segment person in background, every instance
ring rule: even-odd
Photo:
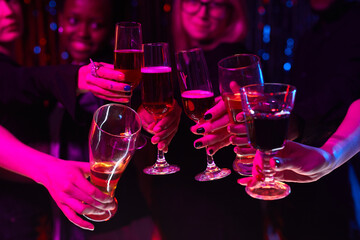
[[[206,129],[195,130],[201,127],[193,124],[195,123],[182,113],[179,129],[180,134],[175,135],[167,153],[167,160],[179,164],[181,170],[173,175],[157,177],[152,179],[148,186],[151,210],[154,214],[154,218],[163,239],[236,239],[240,238],[249,239],[261,239],[263,235],[261,223],[261,213],[259,203],[252,200],[239,190],[239,186],[236,182],[238,176],[234,173],[225,178],[208,182],[198,182],[194,179],[195,175],[204,170],[206,166],[206,162],[204,150],[194,149],[194,141],[201,141],[194,133],[202,136]],[[244,41],[246,35],[247,27],[245,8],[242,1],[234,0],[174,0],[173,0],[171,29],[172,37],[171,43],[175,51],[185,50],[197,47],[203,48],[208,66],[215,96],[219,96],[219,85],[217,77],[217,62],[223,58],[238,53],[245,52]],[[223,148],[217,152],[214,158],[217,166],[231,168],[236,154],[231,149]],[[225,110],[221,113],[207,115],[207,122],[219,121],[223,116],[228,117]],[[224,126],[216,131],[229,135]],[[177,100],[181,103],[181,99],[177,95]],[[212,138],[211,133],[205,137]],[[174,79],[176,87],[177,75]],[[209,110],[208,114],[216,111]],[[222,103],[218,97],[217,102]],[[193,132],[189,131],[192,126]],[[208,150],[216,149],[213,147]]]
[[[0,117],[0,124],[22,142],[47,154],[49,150],[48,144],[50,140],[49,133],[48,115],[54,102],[60,101],[73,117],[77,118],[76,96],[82,92],[91,91],[98,96],[108,99],[120,99],[126,96],[128,85],[120,82],[124,79],[123,74],[114,70],[104,63],[96,72],[96,76],[91,75],[91,65],[79,66],[67,65],[43,67],[20,67],[15,60],[15,41],[22,36],[23,27],[21,3],[16,0],[8,1],[0,0],[0,69],[1,73],[0,84],[0,106],[2,110]],[[2,191],[0,199],[1,204],[0,233],[3,239],[36,239],[40,236],[46,239],[50,238],[51,213],[48,192],[43,188],[24,177],[1,168],[1,179],[0,183]],[[89,229],[93,229],[93,225],[87,222],[79,221],[74,212],[80,213],[82,211],[72,199],[63,195],[64,199],[68,199],[67,205],[74,210],[63,206],[61,197],[55,195],[54,189],[49,189],[58,205],[68,218],[83,227]],[[83,171],[73,171],[74,176],[64,175],[63,183],[70,182],[75,178],[85,178]],[[60,195],[69,190],[65,187],[58,191]],[[69,172],[73,168],[76,164],[69,163]],[[86,202],[93,197],[84,195],[80,198],[87,198]],[[22,153],[14,152],[14,155]],[[84,209],[88,207],[80,206]]]

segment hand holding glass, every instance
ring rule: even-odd
[[[202,49],[197,48],[185,51],[181,51],[176,54],[177,66],[179,77],[178,77],[184,110],[189,118],[198,123],[204,121],[203,116],[209,109],[215,105],[214,95],[209,77],[208,70]],[[207,154],[207,166],[205,171],[195,176],[195,179],[199,181],[207,181],[224,178],[230,174],[231,170],[224,168],[222,169],[217,167],[211,155]]]
[[[94,114],[90,131],[89,136],[90,166],[91,170],[90,175],[91,182],[102,191],[112,197],[114,197],[115,190],[118,182],[128,164],[136,149],[136,140],[141,129],[141,120],[137,113],[132,109],[126,106],[119,104],[107,104],[97,109]],[[99,215],[83,215],[88,219],[99,222],[109,220],[115,213],[117,209],[105,212],[105,214]]]
[[[174,103],[171,66],[170,61],[169,48],[167,43],[150,43],[148,44],[144,44],[144,65],[141,71],[143,76],[142,84],[142,103],[144,107],[155,119],[158,122],[174,109]],[[158,149],[157,159],[154,165],[144,169],[144,173],[152,175],[158,175],[171,174],[179,171],[181,169],[177,166],[168,164],[165,158],[163,151]]]
[[[228,113],[230,121],[233,123],[238,123],[236,120],[236,115],[242,111],[240,88],[246,85],[255,84],[263,84],[263,78],[260,63],[260,59],[258,56],[250,54],[237,54],[220,60],[218,64],[219,78],[219,83],[220,91]],[[254,159],[256,150],[252,149],[249,144],[247,153],[237,154],[233,164],[233,167],[235,171],[242,175],[249,176],[251,175],[253,159]],[[246,146],[242,146],[244,149]]]
[[[256,149],[260,151],[263,162],[263,167],[264,181],[258,183],[252,187],[246,187],[246,192],[252,197],[265,200],[274,200],[286,197],[290,192],[290,188],[287,184],[274,180],[274,171],[270,166],[270,159],[276,155],[277,151],[282,149],[287,135],[290,114],[294,104],[296,88],[290,85],[273,83],[266,83],[262,85],[249,85],[241,88],[241,94],[243,110],[245,114],[247,131],[250,144]]]

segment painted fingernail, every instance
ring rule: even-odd
[[[275,168],[279,168],[281,164],[281,163],[279,159],[275,159]]]
[[[212,118],[212,114],[210,113],[209,113],[204,116],[204,120],[210,120]]]
[[[214,150],[213,149],[209,149],[208,151],[211,156],[214,152]]]
[[[198,148],[203,146],[203,143],[201,142],[196,142],[195,144],[195,148]]]
[[[202,126],[201,128],[199,128],[195,131],[200,134],[205,132],[205,130]]]
[[[130,91],[131,90],[131,86],[127,85],[124,87],[125,92],[126,91]]]

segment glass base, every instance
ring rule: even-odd
[[[291,191],[290,186],[284,183],[278,181],[274,181],[276,182],[270,183],[262,182],[257,185],[254,187],[246,187],[246,191],[251,197],[263,200],[276,200],[284,198],[289,195]]]
[[[157,163],[153,165],[153,166],[145,168],[143,171],[145,173],[151,175],[161,175],[172,174],[177,172],[180,171],[180,167],[179,167],[175,165],[169,165],[168,163],[164,164],[159,164]]]
[[[210,181],[220,179],[225,177],[231,174],[231,170],[230,169],[224,168],[221,169],[217,167],[214,169],[210,170],[206,170],[203,172],[196,175],[195,178],[198,181]]]
[[[105,213],[100,215],[96,214],[84,214],[83,216],[92,221],[97,222],[103,222],[108,220],[113,216],[114,216],[116,212],[118,207],[118,203],[116,198],[114,198],[116,204],[116,208],[115,209],[106,211]]]
[[[235,160],[233,163],[233,167],[234,171],[235,171],[239,174],[243,176],[252,176],[252,168],[253,164],[246,164],[240,163]]]

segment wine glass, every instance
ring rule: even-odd
[[[167,43],[149,43],[144,45],[144,64],[141,70],[143,77],[141,85],[142,87],[142,104],[146,111],[152,115],[156,121],[159,121],[174,109],[174,104],[172,78],[172,72],[170,63],[169,48]],[[155,164],[142,170],[147,174],[154,175],[161,175],[170,174],[180,171],[179,167],[175,165],[170,165],[166,160],[163,151],[158,149],[157,158]]]
[[[242,112],[240,88],[246,85],[255,84],[263,84],[263,78],[260,63],[260,59],[258,56],[251,54],[237,54],[220,60],[218,64],[219,78],[219,86],[222,98],[225,104],[229,117],[231,123],[244,123],[244,121],[240,122],[236,121],[236,115]],[[252,171],[252,165],[256,150],[252,148],[248,143],[247,146],[242,146],[242,148],[247,148],[245,153],[237,153],[233,165],[233,169],[241,175],[250,176]]]
[[[208,70],[202,49],[198,48],[187,50],[176,53],[177,67],[179,77],[178,77],[184,111],[189,118],[198,123],[204,121],[203,117],[206,111],[215,105],[214,95],[209,77]],[[194,177],[198,181],[207,181],[224,178],[230,174],[231,170],[224,168],[222,169],[217,167],[211,155],[207,154],[207,166],[204,172],[198,174]]]
[[[138,86],[141,81],[142,76],[141,72],[141,68],[143,63],[142,28],[140,23],[136,22],[116,22],[115,35],[114,58],[114,69],[122,72],[125,76],[124,82],[131,86],[131,96],[134,89]],[[137,142],[137,148],[140,149],[146,145],[147,139],[141,133]],[[131,106],[131,98],[129,95],[129,101],[126,105]]]
[[[116,187],[119,180],[127,166],[136,149],[136,143],[137,137],[141,129],[141,120],[138,114],[132,109],[126,105],[112,103],[102,106],[96,110],[93,117],[89,135],[90,169],[90,182],[105,193],[113,197],[115,192]],[[116,212],[117,209],[107,211],[103,214],[86,214],[85,217],[93,221],[100,222],[109,220]],[[118,203],[115,197],[115,202]]]
[[[266,83],[262,85],[249,85],[241,88],[241,96],[243,109],[246,119],[246,125],[249,141],[254,148],[260,151],[263,162],[263,166],[264,180],[252,187],[246,187],[246,192],[252,197],[265,200],[274,200],[286,197],[290,192],[290,188],[287,184],[274,180],[274,175],[275,171],[270,167],[270,159],[274,157],[278,151],[282,149],[287,135],[290,114],[293,108],[295,98],[296,88],[292,85],[273,83]]]

